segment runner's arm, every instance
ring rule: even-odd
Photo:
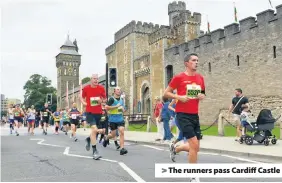
[[[105,109],[108,110],[114,109],[119,107],[121,105],[111,106],[114,102],[114,99],[111,97],[108,102],[105,106]]]
[[[172,101],[169,105],[168,108],[173,111],[175,112],[175,109],[172,107],[175,103],[175,99],[173,100]]]

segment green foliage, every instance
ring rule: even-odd
[[[90,81],[92,79],[90,77],[86,77],[82,79],[82,84],[84,84]]]
[[[31,106],[32,105],[34,105],[36,109],[37,110],[41,109],[46,101],[46,97],[48,93],[51,93],[52,95],[52,105],[50,106],[53,112],[53,109],[56,109],[57,101],[56,88],[52,87],[51,84],[51,79],[50,81],[47,77],[39,75],[40,74],[33,74],[30,78],[26,83],[23,88],[25,91],[24,100],[24,104],[26,107],[27,108]]]

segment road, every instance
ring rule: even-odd
[[[171,163],[168,150],[161,147],[130,143],[125,143],[129,153],[124,156],[120,156],[118,151],[114,148],[113,141],[106,149],[99,143],[98,149],[103,158],[97,161],[92,159],[91,155],[91,151],[86,151],[84,145],[84,136],[78,136],[79,142],[74,142],[67,136],[61,133],[59,135],[49,134],[45,137],[40,129],[36,129],[34,136],[27,135],[27,128],[20,130],[20,136],[10,135],[7,127],[1,129],[1,181],[8,182],[8,181],[35,182],[60,182],[64,181],[71,182],[134,182],[138,181],[155,182],[188,182],[187,178],[155,178],[155,163]],[[246,159],[209,153],[201,153],[199,156],[199,163],[249,163],[254,161]],[[256,182],[272,182],[282,182],[282,178],[271,179],[253,178],[220,178],[201,178],[201,182]],[[185,153],[181,153],[177,157],[177,163],[185,163],[187,158]]]

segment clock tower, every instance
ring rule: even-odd
[[[60,109],[61,108],[66,106],[66,101],[62,101],[62,97],[64,97],[66,93],[67,85],[68,83],[68,90],[72,90],[73,86],[75,87],[79,86],[79,68],[81,64],[81,56],[78,52],[78,50],[77,41],[71,42],[68,35],[66,40],[64,44],[60,47],[60,53],[56,56],[57,78],[57,105]]]

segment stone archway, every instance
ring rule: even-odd
[[[141,95],[142,107],[141,107],[143,115],[144,114],[150,114],[151,112],[151,99],[150,90],[149,83],[148,81],[144,81],[141,86],[142,86],[141,89]]]

